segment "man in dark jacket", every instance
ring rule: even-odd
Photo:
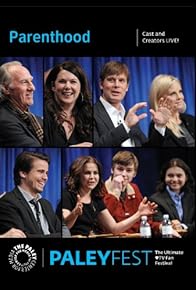
[[[130,80],[129,71],[127,65],[123,63],[114,61],[111,61],[105,64],[100,74],[100,87],[102,94],[98,102],[94,106],[94,146],[107,147],[116,147],[123,146],[121,147],[160,146],[164,138],[159,132],[159,128],[163,126],[164,127],[169,117],[169,112],[166,108],[161,109],[157,112],[151,109],[150,112],[154,121],[158,125],[148,141],[148,139],[141,130],[139,126],[139,121],[146,117],[147,113],[137,114],[138,110],[147,107],[147,102],[139,102],[132,107],[126,112],[122,102],[129,87],[129,78]]]
[[[16,61],[12,61],[4,64],[0,66],[0,147],[38,147],[42,146],[43,142],[43,126],[41,118],[37,117],[29,111],[29,107],[33,104],[33,94],[35,90],[33,82],[33,78],[28,69],[23,66],[20,62]]]
[[[49,159],[47,155],[42,154],[35,152],[23,152],[17,156],[14,171],[14,179],[16,187],[12,191],[5,194],[0,198],[0,235],[12,228],[16,228],[20,230],[28,237],[61,237],[61,223],[53,210],[52,206],[49,201],[41,197],[41,193],[43,190],[48,178]],[[63,232],[63,236],[70,236],[69,230],[64,225]]]

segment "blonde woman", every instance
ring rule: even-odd
[[[164,140],[161,146],[168,147],[195,147],[195,130],[194,126],[196,118],[183,112],[186,110],[186,104],[184,98],[182,87],[180,81],[175,77],[171,75],[162,74],[155,77],[152,82],[150,92],[150,97],[151,113],[163,110],[168,110],[170,116],[166,126],[158,128],[160,134],[163,136]],[[154,119],[150,125],[149,134],[149,138],[153,133],[154,129]]]

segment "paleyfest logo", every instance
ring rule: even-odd
[[[37,254],[33,248],[27,244],[19,244],[15,246],[14,246],[10,252],[8,256],[8,259],[9,263],[14,270],[22,272],[27,272],[31,270],[36,264],[37,260]]]

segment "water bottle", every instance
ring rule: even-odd
[[[151,228],[147,220],[147,216],[141,216],[140,230],[140,234],[141,238],[151,238]]]
[[[163,216],[162,227],[162,238],[172,238],[172,227],[171,222],[169,218],[169,215],[168,214],[164,214]]]

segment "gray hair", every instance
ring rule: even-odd
[[[1,99],[4,95],[4,86],[9,84],[11,82],[10,69],[10,68],[18,65],[22,66],[22,63],[18,61],[10,61],[5,63],[0,66],[0,97]]]

